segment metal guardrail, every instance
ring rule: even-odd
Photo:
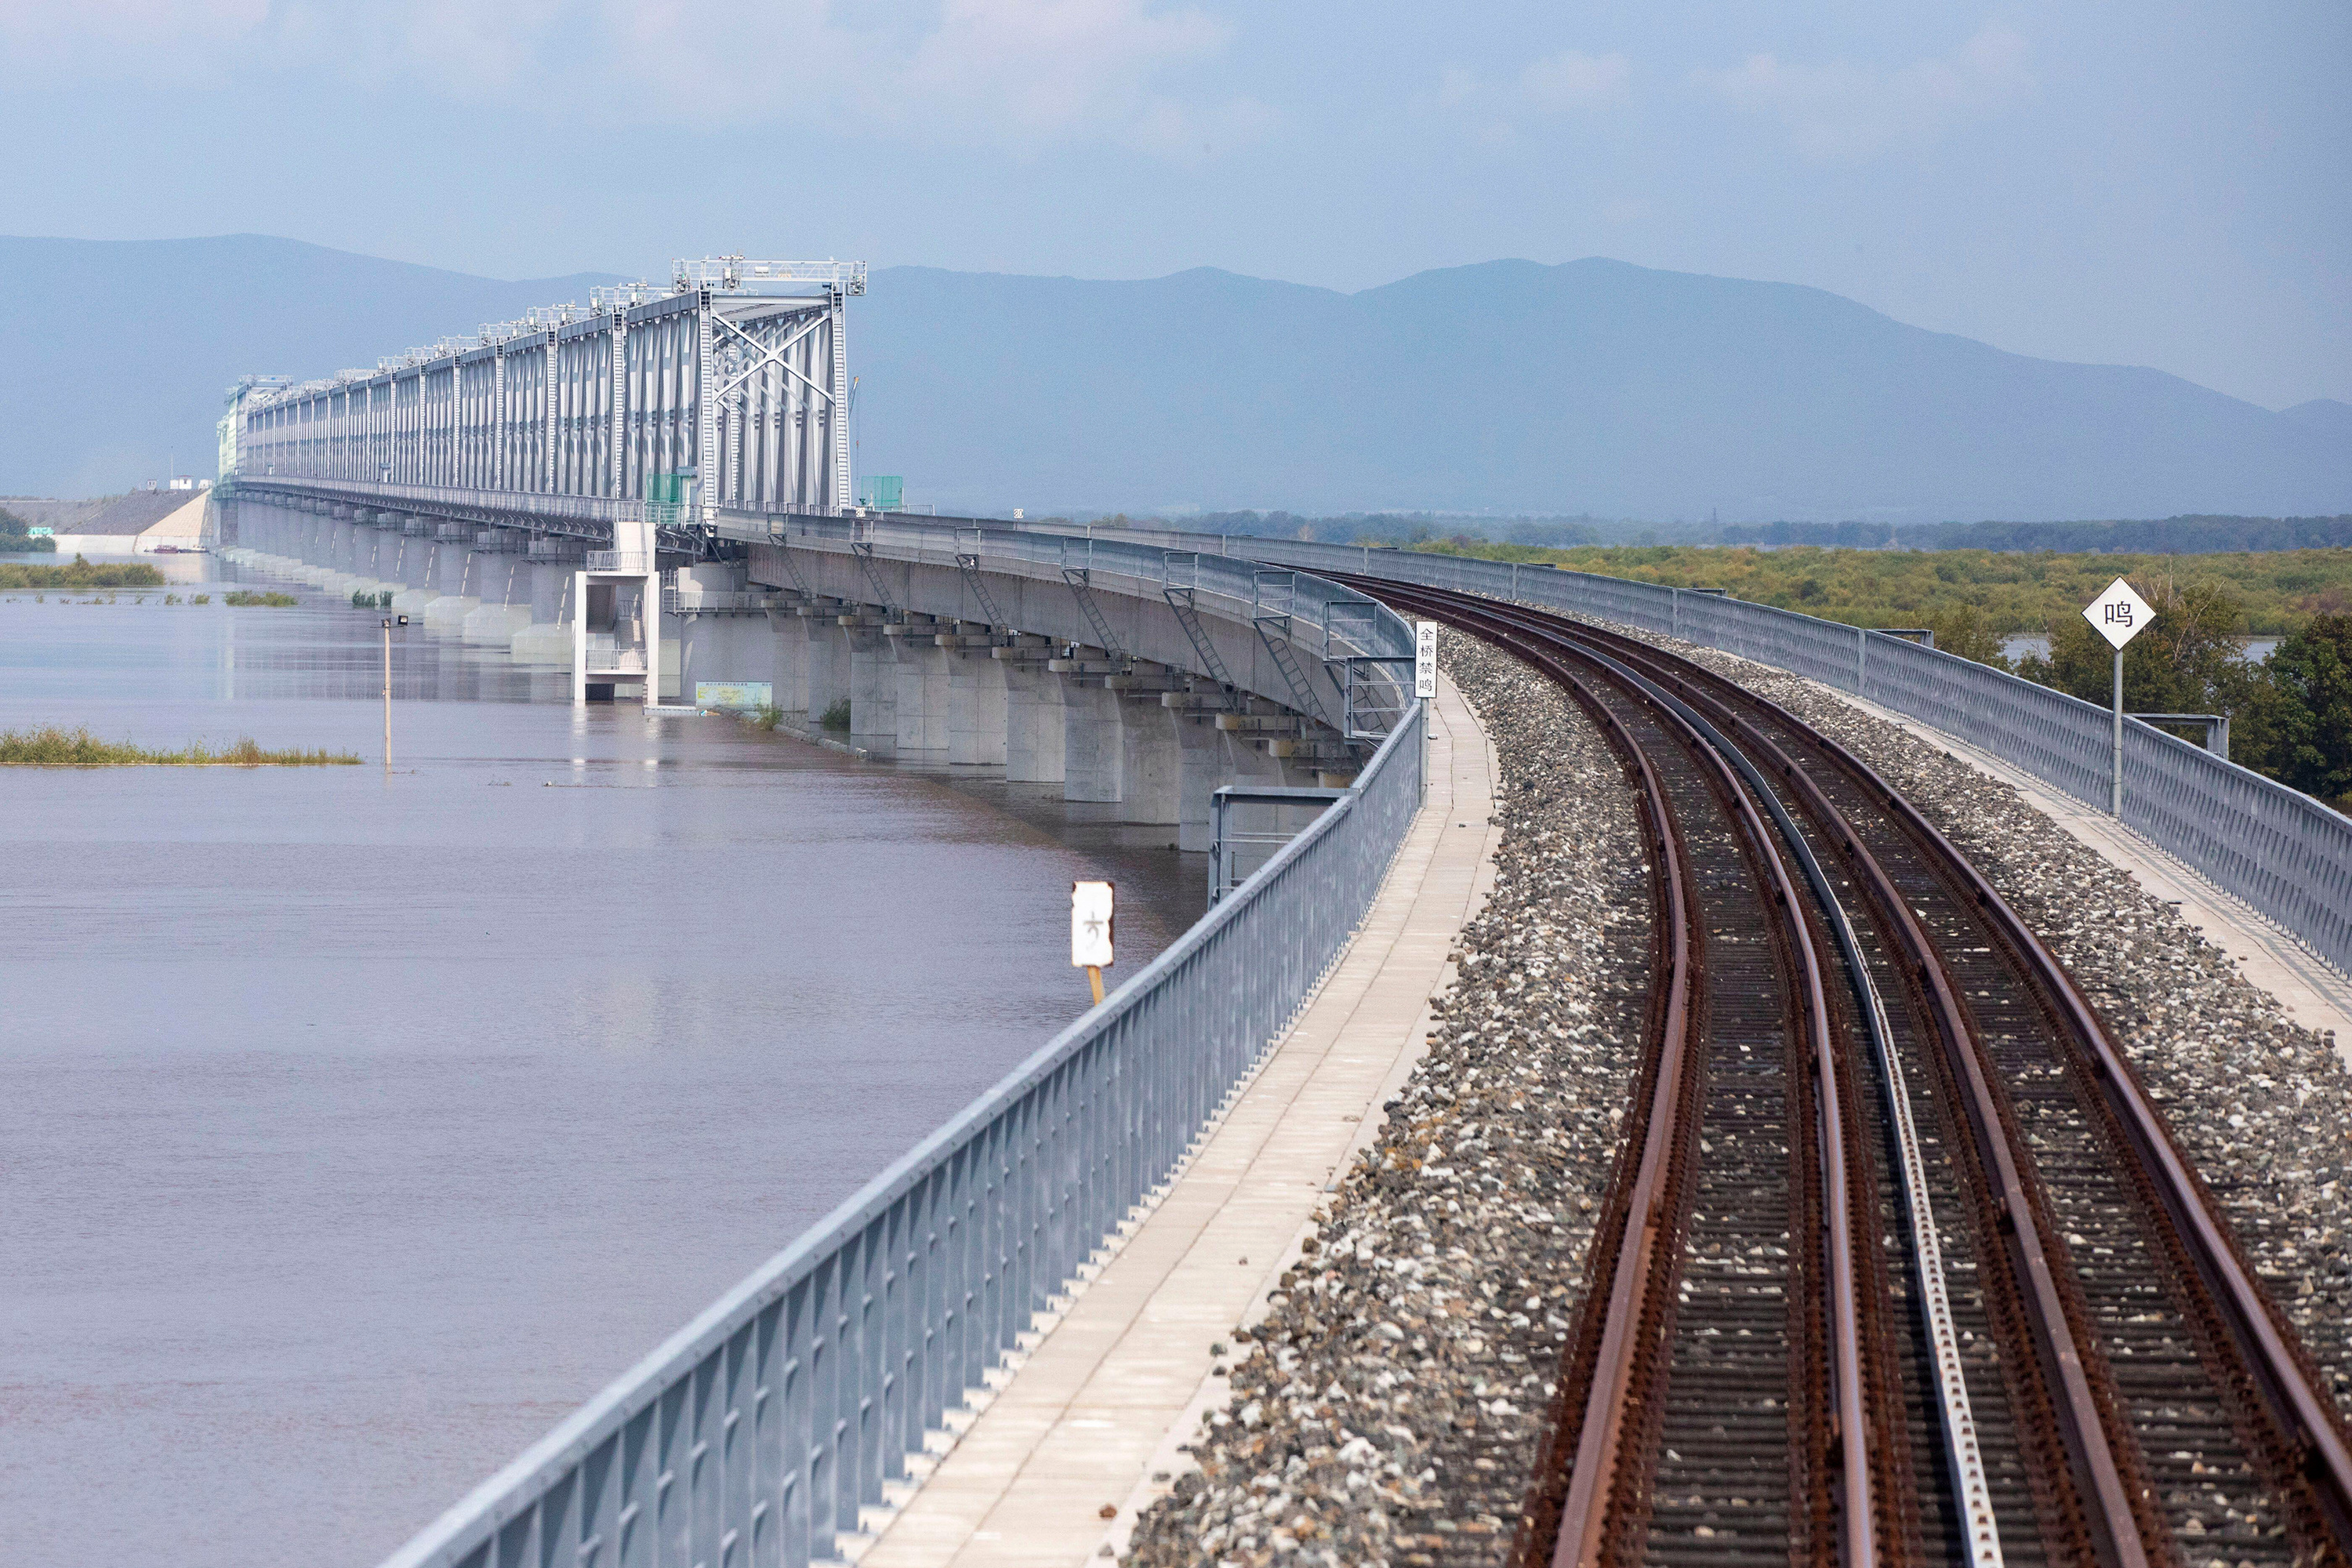
[[[592,643],[586,650],[585,668],[589,674],[628,674],[644,675],[647,670],[646,651],[641,647],[600,647]]]
[[[593,573],[612,573],[641,575],[649,574],[656,570],[656,556],[651,552],[642,551],[593,550],[585,552],[585,570]]]
[[[1245,882],[1248,877],[1347,792],[1339,788],[1244,784],[1221,786],[1212,793],[1212,836],[1207,903],[1212,907]],[[1246,811],[1264,820],[1244,823],[1240,816]]]
[[[582,496],[548,492],[403,484],[357,479],[266,474],[237,476],[237,490],[263,496],[272,491],[331,494],[339,498],[357,497],[430,507],[461,507],[481,510],[531,513],[545,518],[599,522],[645,520],[647,503],[640,500]]]
[[[1425,712],[1415,703],[1343,797],[1137,975],[388,1559],[385,1568],[503,1568],[508,1563],[744,1563],[797,1568],[828,1555],[923,1443],[1131,1213],[1152,1198],[1338,957],[1365,914],[1422,802]]]
[[[1065,574],[1082,573],[1131,596],[1158,602],[1172,580],[1203,608],[1220,599],[1216,613],[1242,626],[1251,626],[1264,590],[1257,562],[1194,548],[1190,537],[1136,532],[1088,534],[951,519],[930,520],[895,513],[849,517],[728,510],[718,513],[718,531],[723,539],[848,552],[853,545],[874,559],[914,561],[957,569],[961,558],[984,557],[991,564],[1019,562]],[[1383,610],[1378,616],[1350,616],[1344,610],[1363,605],[1362,595],[1315,578],[1297,578],[1280,634],[1307,658],[1332,667],[1349,658],[1410,659],[1412,650],[1406,627]],[[1338,694],[1345,675],[1325,668]],[[1391,703],[1391,711],[1401,712],[1410,698]]]
[[[1962,739],[2104,813],[2111,784],[2112,716],[2107,710],[1966,659],[1895,637],[1713,595],[1546,567],[1381,548],[1220,536],[1152,534],[1171,547],[1226,550],[1240,556],[1312,570],[1353,572],[1526,602],[1682,637],[1819,680]],[[2352,973],[2352,819],[2302,794],[2136,720],[2126,724],[2124,825],[2301,940],[2334,968]]]
[[[758,614],[783,602],[778,595],[766,591],[720,590],[687,591],[672,586],[664,588],[662,606],[665,613],[678,615],[713,614],[727,615]]]

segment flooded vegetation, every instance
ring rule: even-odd
[[[56,724],[0,731],[0,766],[89,767],[133,765],[258,766],[355,765],[362,760],[358,753],[315,749],[265,749],[252,737],[243,737],[225,747],[212,748],[199,741],[174,751],[100,740],[86,726],[68,730]]]

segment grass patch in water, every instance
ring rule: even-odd
[[[95,566],[78,554],[72,563],[62,565],[36,565],[16,563],[0,563],[0,590],[47,589],[79,591],[103,588],[161,587],[167,582],[159,570],[145,563],[111,563]]]
[[[292,607],[298,604],[296,596],[279,592],[267,591],[236,590],[224,595],[224,604],[234,606]]]
[[[362,760],[358,754],[314,750],[266,750],[249,736],[218,750],[197,742],[180,751],[163,751],[99,740],[85,727],[68,731],[59,726],[45,726],[21,731],[0,731],[0,765],[76,767],[123,765],[159,765],[305,766],[357,764]]]

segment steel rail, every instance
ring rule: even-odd
[[[2077,1043],[2091,1058],[2094,1082],[2126,1133],[2129,1152],[2150,1181],[2183,1251],[2223,1321],[2263,1406],[2343,1553],[2352,1557],[2352,1447],[2330,1394],[2321,1388],[2294,1336],[2259,1286],[2204,1182],[2186,1159],[2138,1075],[2066,970],[2000,893],[1916,807],[1863,760],[1776,704],[1714,673],[1612,632],[1612,644],[1641,648],[1654,662],[1673,661],[1698,683],[1727,690],[1814,745],[1876,799],[1958,878],[1995,926],[2018,949],[2058,1003]]]
[[[2038,1182],[2008,1137],[1994,1075],[1975,1047],[1974,1035],[1943,961],[1900,889],[1815,782],[1754,726],[1656,658],[1657,650],[1638,639],[1590,637],[1590,627],[1542,611],[1505,605],[1493,612],[1500,621],[1573,644],[1581,638],[1635,661],[1678,696],[1705,703],[1765,756],[1849,860],[1927,998],[1935,1030],[1960,1090],[1959,1104],[1981,1163],[1999,1189],[1999,1208],[2007,1220],[2002,1238],[2032,1334],[2032,1343],[2066,1453],[2073,1496],[2091,1546],[2100,1561],[2122,1568],[2146,1568],[2152,1514],[2145,1509],[2147,1489],[2126,1479],[2117,1450],[2129,1437],[2119,1429],[2113,1394],[2095,1348],[2084,1345],[2053,1256],[2053,1224]],[[1444,604],[1448,595],[1416,591],[1414,605]]]
[[[1964,1518],[1962,1544],[1971,1568],[2000,1568],[2003,1556],[1971,1405],[1960,1363],[1941,1255],[1940,1231],[1927,1193],[1924,1164],[1901,1062],[1894,1046],[1884,999],[1872,975],[1849,917],[1807,838],[1751,758],[1721,734],[1704,715],[1685,705],[1685,717],[1746,776],[1796,858],[1844,959],[1863,1023],[1882,1073],[1882,1088],[1899,1151],[1895,1182],[1912,1226],[1914,1270],[1937,1369],[1938,1408],[1955,1495]]]
[[[1626,1468],[1625,1431],[1643,1358],[1662,1353],[1660,1302],[1675,1280],[1675,1259],[1666,1247],[1678,1230],[1679,1186],[1687,1187],[1687,1173],[1675,1169],[1677,1149],[1686,1153],[1697,1132],[1681,1121],[1696,1098],[1679,1081],[1690,1064],[1688,964],[1678,962],[1672,972],[1669,1032],[1662,1038],[1638,1163],[1622,1206],[1640,1230],[1605,1254],[1596,1236],[1595,1266],[1608,1270],[1607,1301],[1577,1421],[1575,1454],[1556,1521],[1547,1517],[1535,1529],[1550,1535],[1554,1568],[1582,1568],[1610,1561],[1612,1525],[1630,1506],[1640,1487]],[[1798,964],[1805,1038],[1811,1049],[1829,1284],[1826,1293],[1839,1477],[1841,1557],[1852,1568],[1875,1563],[1878,1554],[1874,1457],[1871,1452],[1854,1265],[1853,1202],[1846,1165],[1846,1109],[1842,1103],[1824,975],[1796,885],[1738,768],[1685,710],[1644,680],[1607,661],[1586,661],[1596,673],[1651,710],[1688,751],[1771,883],[1778,919]],[[1644,748],[1550,645],[1457,605],[1461,627],[1524,658],[1564,687],[1598,719],[1643,783],[1646,817],[1670,826],[1657,847],[1686,890],[1688,852]],[[1690,901],[1687,893],[1668,907],[1677,947],[1687,950]],[[1541,1551],[1540,1542],[1527,1541],[1520,1555]]]
[[[1820,750],[1958,881],[2056,1002],[2060,1017],[2090,1063],[2092,1079],[2121,1133],[2117,1141],[2157,1202],[2176,1248],[2225,1333],[2286,1463],[2272,1479],[2284,1489],[2298,1486],[2340,1555],[2352,1555],[2352,1471],[2342,1422],[2290,1331],[2260,1289],[2204,1184],[2180,1152],[2161,1114],[2070,975],[1997,891],[1912,805],[1858,757],[1768,700],[1724,678],[1621,633],[1511,607],[1501,611],[1506,620],[1556,624],[1643,665],[1672,689],[1715,710],[1768,757],[1864,876],[1915,961],[1948,1044],[1955,1036],[1975,1047],[1943,956],[1927,938],[1904,897],[1814,780],[1739,710],[1744,706]],[[2113,1528],[2116,1518],[2130,1517],[2141,1533],[2160,1531],[2144,1482],[2135,1489],[2116,1467],[2096,1497],[2106,1535],[2101,1554],[2116,1561],[2146,1560],[2147,1545]],[[2023,1240],[2029,1218],[2053,1225],[2042,1203],[2014,1204],[2006,1209]],[[1991,1086],[1975,1048],[1964,1053],[1971,1100]],[[2093,1400],[2109,1413],[2096,1428],[2084,1424],[2076,1390],[2068,1390],[2073,1419],[2089,1433],[2117,1420],[2112,1398]],[[2086,1344],[2061,1370],[2079,1372],[2099,1352]],[[2120,1491],[2126,1512],[2114,1510]]]

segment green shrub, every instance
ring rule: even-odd
[[[756,708],[747,718],[746,721],[757,729],[772,731],[777,728],[782,717],[782,711],[772,703]]]
[[[824,710],[819,721],[824,730],[846,732],[851,723],[851,707],[848,699],[843,698],[835,700]]]

